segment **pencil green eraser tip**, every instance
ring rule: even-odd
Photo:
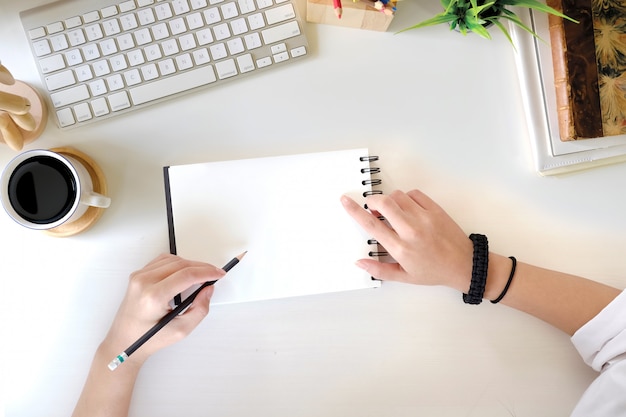
[[[108,364],[108,368],[112,371],[114,370],[125,361],[128,357],[125,352],[123,352],[115,358]]]

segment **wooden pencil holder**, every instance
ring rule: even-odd
[[[48,114],[45,102],[39,93],[27,83],[14,79],[10,72],[0,63],[0,143],[5,143],[12,149],[18,151],[22,149],[24,145],[30,143],[40,136],[45,128]]]
[[[338,17],[333,6],[333,0],[307,0],[307,22],[327,24],[345,27],[385,32],[387,30],[394,16],[380,11],[363,1],[342,0],[342,6],[343,12],[340,20]],[[394,6],[397,3],[393,2]]]

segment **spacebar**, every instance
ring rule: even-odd
[[[207,66],[172,76],[133,88],[129,90],[134,105],[139,105],[154,100],[162,98],[184,91],[205,85],[216,81],[215,73],[212,66]]]

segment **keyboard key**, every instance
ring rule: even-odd
[[[191,7],[194,11],[195,10],[201,9],[207,7],[207,1],[205,0],[191,0]]]
[[[292,37],[297,36],[301,33],[297,21],[290,21],[290,22],[277,26],[272,27],[264,30],[261,33],[265,44],[272,44]]]
[[[194,61],[196,65],[203,65],[209,62],[210,62],[209,51],[205,48],[200,48],[202,49],[194,50],[193,55]]]
[[[154,61],[159,59],[162,58],[161,47],[160,49],[159,45],[155,44],[156,45],[150,45],[145,48],[144,51],[146,58],[149,61]],[[140,64],[144,62],[139,62]]]
[[[67,105],[73,104],[80,101],[85,100],[90,97],[87,86],[83,85],[79,85],[74,87],[51,94],[51,97],[53,104],[56,108],[63,107]]]
[[[169,75],[175,73],[176,69],[174,65],[174,61],[171,59],[165,59],[167,60],[160,61],[158,64],[158,68],[162,76],[163,75]]]
[[[274,62],[277,63],[283,62],[288,60],[289,58],[289,54],[286,52],[281,52],[281,53],[273,55]]]
[[[106,60],[99,60],[101,61],[94,62],[93,65],[94,74],[98,77],[109,74],[111,72],[108,61]]]
[[[51,24],[47,25],[46,29],[47,29],[48,34],[54,34],[60,32],[62,32],[64,30],[64,26],[62,22],[58,21],[60,22],[55,22]]]
[[[100,19],[100,15],[98,11],[96,10],[97,11],[92,11],[82,15],[82,17],[84,24],[92,23],[97,21]]]
[[[176,57],[175,60],[177,66],[180,71],[186,70],[193,67],[193,62],[190,54],[188,53],[181,55]]]
[[[234,2],[230,2],[225,4],[220,7],[221,12],[224,19],[230,19],[239,15],[237,8]]]
[[[130,86],[136,85],[140,83],[141,82],[141,78],[138,69],[133,69],[124,73],[124,78],[127,85]]]
[[[51,75],[45,78],[47,88],[51,91],[57,90],[74,84],[76,83],[76,79],[72,70],[69,70]]]
[[[128,66],[126,59],[124,55],[116,55],[116,56],[110,58],[110,63],[112,71],[116,72],[119,71],[126,69]]]
[[[135,10],[136,8],[134,0],[128,0],[130,1],[126,1],[119,4],[119,8],[121,13],[126,13],[130,11]]]
[[[155,40],[159,40],[166,39],[169,35],[169,33],[167,27],[165,23],[160,23],[156,25],[151,27],[151,30],[153,34],[153,36]]]
[[[98,98],[92,101],[91,100],[91,105],[93,112],[93,113],[96,117],[100,117],[102,116],[110,113],[106,99],[102,98]]]
[[[85,43],[86,42],[85,35],[82,29],[78,28],[69,32],[68,33],[69,42],[71,46],[77,46]]]
[[[171,8],[169,4],[167,3],[160,3],[155,7],[155,11],[157,19],[160,20],[164,20],[169,18],[173,16]]]
[[[52,48],[55,52],[67,49],[69,47],[67,39],[65,35],[63,34],[59,34],[61,35],[54,36],[50,38],[50,43],[51,41]]]
[[[257,68],[261,68],[269,66],[272,64],[272,61],[270,57],[264,57],[256,60],[258,61],[256,61]]]
[[[127,33],[125,33],[116,38],[119,46],[120,51],[124,51],[132,48],[135,47],[135,43],[131,34]]]
[[[120,16],[120,20],[121,26],[123,31],[129,31],[134,29],[138,27],[139,25],[136,18],[134,14],[127,14],[121,17]]]
[[[57,112],[57,118],[61,127],[65,127],[76,124],[72,111],[68,107]]]
[[[116,93],[109,96],[108,99],[110,106],[111,110],[114,112],[122,110],[128,108],[131,104],[129,100],[128,95],[126,91],[121,91],[123,92]]]
[[[65,20],[65,26],[68,30],[69,29],[75,28],[81,25],[82,25],[82,20],[79,16],[75,16]]]
[[[111,6],[101,9],[100,13],[102,18],[105,19],[114,16],[118,14],[118,11],[116,6]]]
[[[154,100],[162,98],[184,91],[215,82],[217,80],[213,69],[210,65],[204,67],[189,71],[170,77],[136,87],[129,90],[132,100],[135,105],[143,104]]]
[[[180,15],[189,12],[190,10],[189,3],[188,5],[187,0],[174,0],[172,3],[173,8],[176,15]]]
[[[85,29],[88,41],[94,41],[100,39],[102,39],[104,35],[103,34],[100,24],[96,24],[88,26]]]
[[[237,69],[235,63],[233,59],[227,59],[229,60],[222,61],[215,64],[215,68],[218,74],[218,77],[221,79],[229,78],[238,74]]]
[[[256,10],[254,0],[238,0],[238,2],[239,8],[242,14],[247,14],[252,12]]]
[[[221,17],[219,11],[216,7],[214,7],[204,11],[204,17],[207,24],[210,25],[221,21]]]
[[[197,46],[193,34],[188,34],[181,36],[179,39],[180,46],[182,51],[187,51],[193,49]]]
[[[75,49],[69,51],[65,53],[65,58],[67,62],[68,66],[72,67],[80,64],[84,62],[83,61],[82,55],[79,50]]]
[[[93,60],[98,58],[100,57],[100,53],[98,48],[96,44],[89,44],[82,48],[83,54],[83,55],[87,61]]]
[[[33,47],[35,55],[38,57],[44,56],[49,54],[53,51],[52,50],[49,43],[47,39],[43,39],[33,43]]]
[[[292,19],[295,17],[295,13],[292,4],[287,4],[282,6],[267,10],[265,13],[266,20],[268,25],[270,25]]]
[[[120,74],[114,74],[106,79],[106,81],[109,91],[116,91],[121,89],[125,87],[122,77]]]
[[[212,43],[214,40],[212,35],[210,29],[204,29],[197,32],[196,35],[198,42],[198,44],[202,46],[205,45]]]
[[[246,46],[247,49],[250,50],[258,48],[262,46],[262,45],[259,33],[254,32],[254,33],[244,36],[244,39]]]
[[[74,107],[74,113],[78,122],[83,122],[92,118],[93,117],[89,105],[86,103],[82,103],[75,106]]]
[[[100,79],[98,79],[88,84],[90,85],[89,86],[89,90],[91,91],[91,95],[95,97],[100,96],[107,93],[108,91],[105,84],[104,80]]]
[[[139,11],[138,11],[137,15],[139,19],[139,23],[142,25],[148,25],[154,23],[156,20],[153,12],[152,9],[144,9]]]
[[[237,62],[239,69],[240,72],[243,73],[249,72],[255,69],[253,61],[251,54],[245,54],[238,57],[237,58]]]
[[[159,75],[157,68],[155,64],[148,64],[148,65],[141,67],[141,72],[144,78],[144,80],[149,81],[156,79]]]
[[[106,21],[102,24],[104,31],[104,33],[108,36],[116,35],[117,34],[121,33],[121,28],[118,20],[116,19],[111,19]]]
[[[245,50],[242,39],[240,38],[234,38],[227,41],[227,45],[230,55],[236,55],[244,51]]]
[[[38,27],[28,31],[28,34],[31,40],[34,40],[42,37],[46,35],[46,30],[42,27]]]
[[[224,58],[228,55],[225,45],[223,43],[219,43],[211,46],[208,48],[210,49],[213,60],[218,60]]]
[[[99,43],[100,49],[102,52],[102,56],[107,56],[115,53],[118,52],[117,46],[115,40],[113,39],[105,39],[105,40]]]
[[[306,55],[307,52],[305,47],[304,46],[300,46],[300,47],[295,48],[290,51],[292,57],[298,57]]]
[[[60,54],[56,54],[49,57],[44,58],[39,62],[41,70],[45,74],[53,72],[63,68],[65,68],[65,63],[62,56]]]
[[[141,50],[137,49],[132,51],[128,52],[126,56],[128,60],[130,66],[136,66],[145,63],[144,55]]]
[[[194,13],[192,14],[187,16],[186,19],[189,30],[194,30],[200,28],[204,25],[204,22],[200,13]]]
[[[83,82],[89,80],[93,78],[93,74],[90,66],[89,65],[85,65],[75,69],[76,76],[78,81]]]

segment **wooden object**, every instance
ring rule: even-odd
[[[333,4],[333,0],[307,0],[307,22],[327,24],[345,27],[377,31],[386,31],[394,17],[393,14],[386,14],[369,5],[370,2],[346,0],[342,0],[342,16],[340,20],[337,16]]]
[[[61,147],[49,149],[54,152],[72,157],[82,163],[90,174],[93,185],[93,191],[106,196],[108,193],[108,188],[105,177],[103,172],[96,162],[90,157],[82,152],[70,147]],[[105,209],[97,207],[90,206],[82,216],[73,222],[64,224],[51,229],[45,230],[44,233],[54,237],[68,237],[85,231],[95,224],[95,223],[102,215]]]
[[[579,21],[577,24],[552,15],[548,15],[560,136],[562,141],[574,140],[626,134],[626,100],[624,96],[626,65],[622,62],[626,46],[620,39],[626,37],[623,27],[626,17],[626,1],[618,0],[606,3],[589,0],[547,0],[548,5]]]
[[[21,140],[16,140],[13,134],[10,138],[5,138],[1,131],[0,134],[0,142],[4,142],[13,149],[19,151],[27,144],[33,141],[41,135],[46,126],[48,115],[46,104],[40,94],[32,87],[21,81],[17,80],[12,85],[0,83],[0,91],[27,99],[30,104],[30,108],[26,113],[19,111],[15,113],[6,112],[12,117],[12,122],[21,134]],[[33,125],[33,129],[29,130],[25,129]],[[12,100],[11,104],[16,104]],[[5,97],[10,97],[6,94]]]

